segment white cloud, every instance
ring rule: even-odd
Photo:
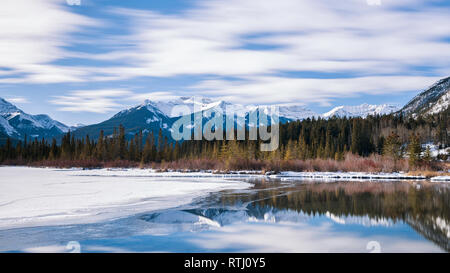
[[[165,92],[137,93],[129,90],[121,89],[104,89],[96,90],[80,90],[70,91],[67,95],[61,96],[54,96],[49,102],[55,105],[59,105],[58,111],[71,112],[81,112],[102,113],[106,113],[121,110],[126,107],[133,106],[138,103],[140,103],[148,99],[153,100],[168,100],[176,98],[177,96],[170,92]]]
[[[49,64],[68,56],[69,52],[61,47],[69,45],[73,42],[69,34],[81,31],[86,27],[100,25],[97,21],[68,11],[66,6],[62,1],[54,0],[3,0],[1,4],[0,29],[0,67],[8,69],[9,78],[1,78],[0,82],[5,83],[36,82],[64,82],[81,81],[89,72],[67,66],[63,67]]]
[[[127,100],[138,102],[142,102],[146,100],[160,101],[164,101],[171,100],[178,98],[180,96],[175,95],[175,92],[159,91],[160,92],[142,93],[136,93],[128,98]]]
[[[416,13],[390,9],[389,6],[374,9],[366,6],[362,1],[351,1],[347,2],[282,0],[262,2],[254,0],[240,1],[207,1],[179,16],[163,15],[152,12],[119,9],[115,11],[130,18],[134,22],[131,36],[126,37],[127,42],[136,43],[129,51],[112,52],[97,57],[114,59],[131,58],[137,65],[118,69],[116,74],[127,76],[139,75],[160,76],[170,76],[182,74],[213,74],[225,76],[236,76],[284,71],[317,71],[321,72],[350,71],[361,71],[365,73],[381,73],[386,66],[389,72],[404,73],[408,66],[428,64],[439,67],[448,65],[450,44],[437,40],[447,36],[450,31],[450,20],[446,12],[428,8]],[[262,50],[243,47],[251,43],[280,46],[274,50]]]
[[[239,81],[213,80],[205,80],[196,85],[189,87],[199,95],[210,96],[240,104],[288,104],[305,105],[312,103],[318,103],[324,106],[329,106],[331,98],[339,98],[355,96],[361,94],[388,94],[419,89],[424,89],[436,81],[438,77],[396,76],[379,76],[335,79],[293,78],[288,78],[272,76],[251,76]],[[50,102],[60,107],[56,110],[70,112],[82,112],[105,113],[116,111],[141,103],[147,99],[157,101],[171,100],[179,97],[176,91],[161,91],[141,93],[125,89],[94,89],[71,91],[67,95],[54,97]]]
[[[391,76],[379,76],[350,78],[330,79],[296,78],[289,78],[265,76],[259,77],[249,77],[242,81],[207,80],[191,88],[201,92],[205,95],[211,95],[218,96],[226,100],[238,103],[245,101],[256,104],[287,103],[305,104],[312,103],[319,103],[325,106],[329,105],[329,101],[333,98],[338,98],[355,96],[359,94],[391,94],[400,92],[424,89],[436,81],[439,77]]]
[[[306,100],[326,103],[330,98],[365,93],[383,94],[392,91],[418,90],[430,84],[430,80],[446,75],[450,68],[450,44],[444,40],[450,32],[450,19],[447,7],[435,8],[427,6],[424,1],[406,0],[374,7],[361,0],[338,2],[329,0],[315,1],[284,0],[276,1],[239,0],[223,1],[199,1],[197,6],[179,15],[165,15],[149,11],[122,9],[113,9],[115,13],[125,16],[132,21],[131,35],[124,37],[123,44],[132,45],[125,49],[97,55],[92,58],[111,60],[127,60],[123,66],[108,68],[109,79],[126,79],[139,76],[168,77],[179,75],[213,75],[218,78],[213,89],[204,88],[205,82],[191,87],[193,92],[201,90],[205,96],[209,94],[225,96],[237,100],[248,97],[251,103],[259,92],[277,102],[291,100]],[[295,72],[310,71],[355,75],[348,79],[295,79],[279,76],[286,71]],[[417,77],[416,67],[430,66],[430,73],[438,77]],[[243,80],[239,81],[224,80],[229,75]],[[396,80],[397,82],[378,82],[383,80]],[[409,11],[397,7],[409,7]]]
[[[61,106],[57,109],[60,111],[73,112],[84,112],[101,113],[105,113],[113,111],[120,109],[124,105],[119,102],[124,100],[122,99],[134,94],[132,92],[127,90],[113,89],[106,89],[104,90],[85,90],[71,91],[68,95],[62,96],[55,96],[50,102],[50,103]]]
[[[30,103],[30,102],[27,98],[23,97],[9,97],[11,98],[7,98],[7,102],[8,101],[14,104],[23,104]]]
[[[109,10],[117,16],[123,16],[129,23],[129,35],[109,35],[98,33],[98,40],[84,41],[93,45],[101,44],[115,50],[92,53],[70,51],[62,48],[75,42],[72,33],[85,31],[86,27],[109,25],[104,18],[102,22],[73,13],[63,0],[7,0],[2,2],[2,15],[0,19],[0,58],[6,70],[0,70],[0,84],[79,82],[130,80],[141,76],[168,78],[181,75],[210,76],[217,79],[204,81],[188,86],[191,92],[223,97],[242,103],[256,103],[255,99],[265,103],[286,103],[294,101],[316,102],[326,104],[335,97],[418,90],[430,84],[435,79],[447,75],[450,70],[450,44],[447,39],[450,32],[449,6],[434,7],[429,4],[437,1],[411,0],[383,1],[381,5],[368,5],[366,0],[332,1],[287,0],[271,1],[247,0],[198,0],[190,9],[174,14],[165,14],[152,11],[115,8]],[[105,66],[101,69],[91,66],[55,65],[50,62],[74,57],[99,62],[113,61],[118,64]],[[294,73],[289,77],[283,76],[285,72],[327,73],[331,75],[346,75],[346,79],[309,79]],[[90,101],[83,110],[92,109],[91,104],[99,103],[104,106],[90,111],[104,112],[116,108],[118,101],[108,96],[101,102]],[[416,67],[429,67],[428,74],[436,77],[415,76],[421,73]],[[67,101],[64,110],[81,109]],[[68,94],[77,104],[83,96]]]
[[[81,4],[81,0],[66,0],[66,3],[69,5],[73,5],[80,6]]]

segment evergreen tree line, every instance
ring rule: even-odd
[[[9,138],[0,149],[0,162],[19,160],[24,163],[51,160],[83,160],[110,161],[125,160],[144,163],[175,161],[181,159],[204,159],[227,160],[238,158],[256,160],[287,160],[298,159],[303,160],[320,158],[342,160],[347,153],[363,156],[368,156],[372,154],[384,154],[398,160],[407,154],[412,165],[431,160],[429,151],[422,151],[421,143],[428,142],[438,143],[442,147],[450,147],[450,139],[448,134],[449,122],[449,108],[442,113],[424,118],[406,119],[401,116],[392,115],[380,116],[370,116],[366,118],[349,118],[309,119],[287,123],[280,125],[280,148],[272,152],[260,152],[261,141],[245,140],[241,141],[227,140],[208,141],[204,140],[198,141],[194,140],[179,142],[174,142],[163,135],[161,130],[145,134],[141,131],[131,137],[125,134],[125,129],[122,125],[109,136],[105,136],[102,130],[98,139],[91,139],[88,135],[83,138],[76,138],[70,132],[64,135],[59,143],[55,138],[50,141],[43,139],[29,140],[26,136],[24,141],[19,141],[14,145]]]

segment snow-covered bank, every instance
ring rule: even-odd
[[[290,171],[277,173],[269,172],[263,175],[260,171],[236,171],[220,172],[212,170],[196,171],[183,171],[169,170],[164,172],[152,169],[134,169],[112,169],[72,170],[72,172],[78,175],[89,176],[96,176],[133,177],[193,177],[201,178],[205,177],[228,178],[260,178],[264,177],[269,178],[291,180],[301,180],[344,181],[358,181],[373,180],[377,181],[394,180],[425,180],[428,178],[424,176],[414,176],[403,173],[376,173],[354,172],[292,172]]]
[[[450,175],[448,176],[438,176],[431,178],[431,181],[434,182],[450,182]]]
[[[185,176],[183,179],[158,177],[139,177],[127,175],[119,177],[110,175],[119,173],[104,170],[96,176],[86,176],[92,171],[50,169],[19,167],[0,167],[0,229],[30,226],[87,223],[130,215],[138,213],[174,207],[191,202],[195,198],[211,192],[226,189],[240,189],[250,187],[247,183],[231,181],[226,181],[217,176],[212,179],[205,179]]]
[[[289,179],[303,179],[326,180],[382,180],[424,180],[427,178],[424,176],[413,176],[402,173],[375,173],[353,172],[282,172],[279,174],[270,175],[270,177],[276,178]]]

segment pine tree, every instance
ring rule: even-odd
[[[399,139],[399,137],[396,133],[392,132],[386,139],[385,144],[383,150],[383,154],[390,157],[394,160],[394,170],[398,169],[397,168],[397,161],[403,156],[402,152],[401,143]]]
[[[104,132],[105,131],[101,130],[99,135],[97,143],[95,149],[95,155],[96,159],[102,161],[106,159],[106,145],[104,137]]]
[[[422,152],[420,141],[418,136],[414,134],[413,133],[410,137],[408,148],[409,164],[414,167],[418,165],[420,161],[421,152]]]
[[[140,160],[144,163],[148,163],[151,162],[155,160],[154,155],[154,142],[153,133],[149,133],[147,137],[143,151],[142,160]]]
[[[354,154],[360,154],[361,135],[359,122],[358,121],[357,119],[354,119],[353,122],[351,140],[351,152]]]
[[[285,146],[284,160],[291,160],[295,158],[294,151],[294,144],[292,140],[289,140],[287,146]]]
[[[57,160],[58,158],[58,149],[57,142],[55,138],[52,139],[52,143],[51,145],[49,159],[52,160]]]
[[[431,152],[430,147],[428,144],[424,153],[423,160],[427,165],[428,167],[431,164],[432,160],[432,156]]]

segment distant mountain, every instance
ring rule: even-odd
[[[194,100],[194,97],[181,97],[176,99],[167,101],[153,101],[147,100],[146,103],[158,109],[168,117],[176,117],[180,115],[170,113],[175,106],[187,106],[191,112],[194,112],[194,104],[196,105],[195,109],[201,109],[201,111],[205,111],[214,109],[223,111],[224,114],[227,108],[232,109],[238,116],[240,114],[245,115],[259,109],[267,110],[270,106],[263,105],[257,106],[234,104],[220,100],[215,101],[209,98],[203,98],[199,101]],[[311,118],[318,115],[318,114],[303,106],[298,105],[286,106],[282,105],[279,106],[280,116],[288,120],[296,120],[308,118]]]
[[[166,100],[156,101],[146,100],[144,104],[158,109],[165,115],[172,118],[181,116],[177,113],[172,114],[172,108],[179,106],[185,106],[189,108],[190,112],[194,113],[194,109],[199,109],[202,111],[206,111],[212,109],[218,109],[225,110],[227,106],[233,106],[232,104],[220,100],[218,101],[214,101],[208,98],[203,98],[200,100],[195,100],[194,97],[181,97],[171,100]],[[234,105],[234,107],[245,109],[246,108],[242,106]]]
[[[30,115],[3,99],[0,99],[0,136],[21,139],[26,135],[30,137],[45,138],[57,137],[71,130],[78,139],[87,135],[93,138],[98,138],[100,131],[103,130],[106,136],[113,135],[114,129],[122,125],[126,130],[126,135],[130,137],[142,130],[145,135],[152,130],[155,134],[161,129],[164,135],[170,138],[172,124],[180,117],[180,113],[172,113],[172,109],[177,106],[187,106],[190,111],[194,113],[194,109],[204,111],[202,121],[203,125],[212,118],[204,112],[211,110],[220,110],[226,115],[226,109],[232,109],[237,116],[245,117],[245,127],[258,126],[259,122],[253,125],[249,117],[256,111],[261,110],[268,114],[270,106],[265,105],[259,106],[249,106],[237,104],[206,98],[197,101],[192,97],[181,97],[172,100],[156,101],[147,100],[143,104],[121,111],[109,119],[101,123],[87,126],[81,124],[69,127],[44,115]],[[301,105],[279,105],[280,123],[316,117],[329,118],[333,116],[344,117],[366,117],[370,115],[381,115],[399,111],[396,106],[387,104],[379,105],[362,104],[358,106],[339,106],[324,114],[320,115]],[[244,126],[235,122],[236,126]]]
[[[270,106],[247,106],[238,104],[234,104],[220,100],[216,101],[208,98],[204,98],[197,101],[192,97],[181,97],[176,99],[163,101],[158,101],[146,100],[143,104],[121,111],[106,121],[98,124],[86,126],[78,129],[73,132],[76,137],[83,137],[87,135],[94,138],[98,137],[100,130],[104,130],[105,135],[110,135],[114,132],[114,128],[118,128],[121,124],[126,130],[127,136],[130,137],[142,130],[145,134],[152,131],[156,134],[161,127],[164,135],[170,137],[172,124],[182,115],[176,112],[172,113],[172,109],[177,106],[185,106],[189,109],[190,113],[194,113],[194,109],[203,111],[202,123],[204,124],[212,118],[206,113],[213,110],[221,111],[226,117],[226,109],[232,109],[237,116],[244,117],[246,127],[259,126],[251,122],[249,117],[256,111],[261,110],[268,114]],[[345,117],[354,117],[358,116],[365,117],[369,115],[380,115],[387,114],[400,110],[396,106],[387,104],[381,105],[372,105],[364,104],[357,106],[340,106],[327,113],[320,115],[305,107],[300,105],[283,105],[279,106],[280,115],[279,120],[282,123],[309,118],[318,117],[328,118],[334,116]],[[239,124],[235,121],[236,126],[243,126],[244,124]],[[193,120],[192,115],[189,119]]]
[[[54,137],[63,133],[68,132],[70,128],[62,123],[52,119],[47,115],[31,115],[24,112],[12,104],[1,98],[0,99],[0,131],[11,138],[22,139],[27,135],[28,137],[35,138],[49,138]]]
[[[419,115],[428,115],[438,113],[445,110],[449,107],[450,103],[450,77],[447,77],[438,81],[426,90],[421,93],[415,97],[402,108],[400,113],[401,113],[407,116],[411,116],[415,117]]]
[[[103,130],[105,136],[109,136],[114,133],[114,129],[122,125],[125,129],[126,134],[130,137],[142,130],[144,134],[148,133],[151,131],[157,133],[161,127],[164,135],[169,136],[170,131],[169,130],[172,124],[172,119],[162,112],[151,103],[147,101],[143,104],[122,111],[118,113],[111,118],[101,123],[82,127],[73,132],[76,137],[84,137],[88,135],[93,138],[98,138],[101,130]]]
[[[297,120],[301,120],[309,118],[317,117],[320,115],[315,112],[304,106],[300,105],[279,105],[280,120],[284,119],[293,121]],[[271,107],[269,106],[258,106],[258,108],[266,110],[267,109]]]
[[[321,116],[325,118],[329,118],[334,116],[339,117],[360,117],[365,118],[370,115],[374,116],[375,115],[384,115],[399,111],[399,107],[389,104],[375,105],[363,104],[356,106],[339,106],[334,108],[330,111]]]
[[[193,97],[181,97],[176,99],[167,101],[155,101],[147,100],[142,104],[119,112],[110,119],[101,123],[82,127],[74,131],[75,137],[83,137],[87,135],[94,138],[98,138],[100,130],[103,130],[105,135],[110,135],[114,133],[114,128],[118,128],[121,124],[126,130],[126,134],[130,137],[142,130],[145,135],[151,131],[156,134],[161,127],[164,136],[171,137],[171,128],[174,122],[181,116],[180,113],[172,113],[172,109],[177,106],[185,106],[189,109],[190,113],[194,113],[194,109],[203,111],[202,123],[204,124],[212,118],[206,112],[215,110],[220,111],[226,115],[226,110],[231,109],[239,116],[244,117],[246,126],[257,126],[249,122],[249,115],[260,108],[267,113],[269,106],[245,106],[237,104],[233,104],[219,100],[215,101],[206,97],[196,102]],[[317,116],[317,114],[302,106],[280,106],[280,120],[282,123],[294,120]],[[237,125],[243,126],[242,123]],[[192,121],[194,117],[190,117]]]

